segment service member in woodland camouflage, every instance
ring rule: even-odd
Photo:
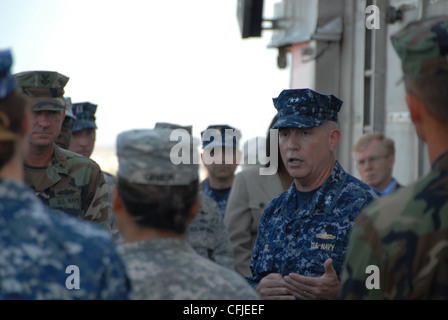
[[[448,16],[440,16],[413,22],[391,37],[392,43],[402,62],[409,111],[419,137],[427,142],[432,168],[430,173],[413,184],[375,202],[359,215],[351,235],[343,276],[341,298],[348,299],[448,299]],[[365,273],[369,266],[377,267]]]
[[[30,149],[25,161],[25,181],[36,193],[43,202],[52,208],[81,218],[99,223],[109,230],[107,219],[111,204],[108,198],[108,190],[99,166],[92,160],[61,148],[54,143],[60,132],[65,113],[64,88],[69,78],[57,72],[43,71],[29,71],[15,74],[16,79],[24,94],[30,97],[32,101],[32,129],[30,137]]]
[[[108,233],[97,225],[79,220],[73,217],[61,214],[44,205],[24,182],[23,161],[29,146],[28,140],[31,128],[31,100],[16,90],[14,78],[8,73],[13,60],[10,51],[0,51],[0,267],[0,299],[109,299],[127,299],[130,288],[129,281],[126,275],[124,266]]]
[[[119,166],[117,187],[114,192],[114,210],[118,223],[126,242],[118,247],[127,267],[127,271],[132,283],[132,299],[258,299],[257,293],[235,272],[217,264],[199,255],[186,240],[185,235],[189,222],[193,219],[198,208],[199,177],[197,164],[173,164],[170,157],[171,150],[178,142],[170,140],[172,129],[157,128],[148,130],[132,130],[121,133],[117,138],[117,153]],[[195,152],[191,143],[190,151]]]

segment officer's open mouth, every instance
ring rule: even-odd
[[[297,158],[288,158],[288,162],[291,163],[297,163],[297,164],[302,162],[304,161]]]

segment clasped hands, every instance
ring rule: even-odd
[[[312,277],[300,275],[296,273],[291,273],[285,276],[277,273],[272,273],[261,279],[261,280],[255,289],[262,299],[271,300],[290,300],[299,299],[304,300],[337,299],[339,294],[340,284],[335,270],[332,264],[333,260],[330,258],[324,262],[324,274],[320,277]]]

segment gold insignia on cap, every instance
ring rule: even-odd
[[[333,240],[337,237],[336,236],[329,234],[326,232],[325,233],[315,234],[316,238],[328,240]]]

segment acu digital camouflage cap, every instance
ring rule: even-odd
[[[418,78],[448,72],[448,16],[438,16],[413,22],[409,24],[403,29],[391,37],[392,43],[402,62],[403,71],[406,77],[413,78]]]
[[[171,123],[163,122],[157,122],[154,128],[175,130],[178,129],[183,129],[187,131],[191,136],[192,134],[192,126],[183,126]]]
[[[317,127],[330,120],[338,123],[338,113],[340,110],[343,102],[334,96],[332,95],[324,95],[309,89],[289,89],[287,90],[283,90],[279,96],[273,99],[274,105],[278,112],[277,116],[278,118],[277,122],[274,124],[273,129],[284,127],[309,128]]]
[[[65,111],[64,88],[70,78],[57,72],[47,71],[28,71],[26,72],[22,72],[14,75],[17,81],[17,83],[22,89],[23,93],[33,98],[34,105],[32,106],[33,111],[42,111],[46,110],[51,111]]]
[[[178,186],[189,185],[190,183],[199,179],[198,172],[199,166],[196,164],[185,164],[187,163],[174,164],[171,159],[171,155],[173,148],[179,142],[170,140],[172,129],[157,128],[155,129],[143,129],[126,131],[118,135],[116,144],[119,167],[117,176],[135,184],[162,186]],[[198,152],[191,144],[190,152]]]
[[[80,103],[73,103],[73,112],[76,118],[76,119],[73,123],[73,127],[72,132],[80,131],[81,130],[90,128],[97,129],[95,121],[96,120],[95,115],[98,106],[89,102],[82,102]]]

